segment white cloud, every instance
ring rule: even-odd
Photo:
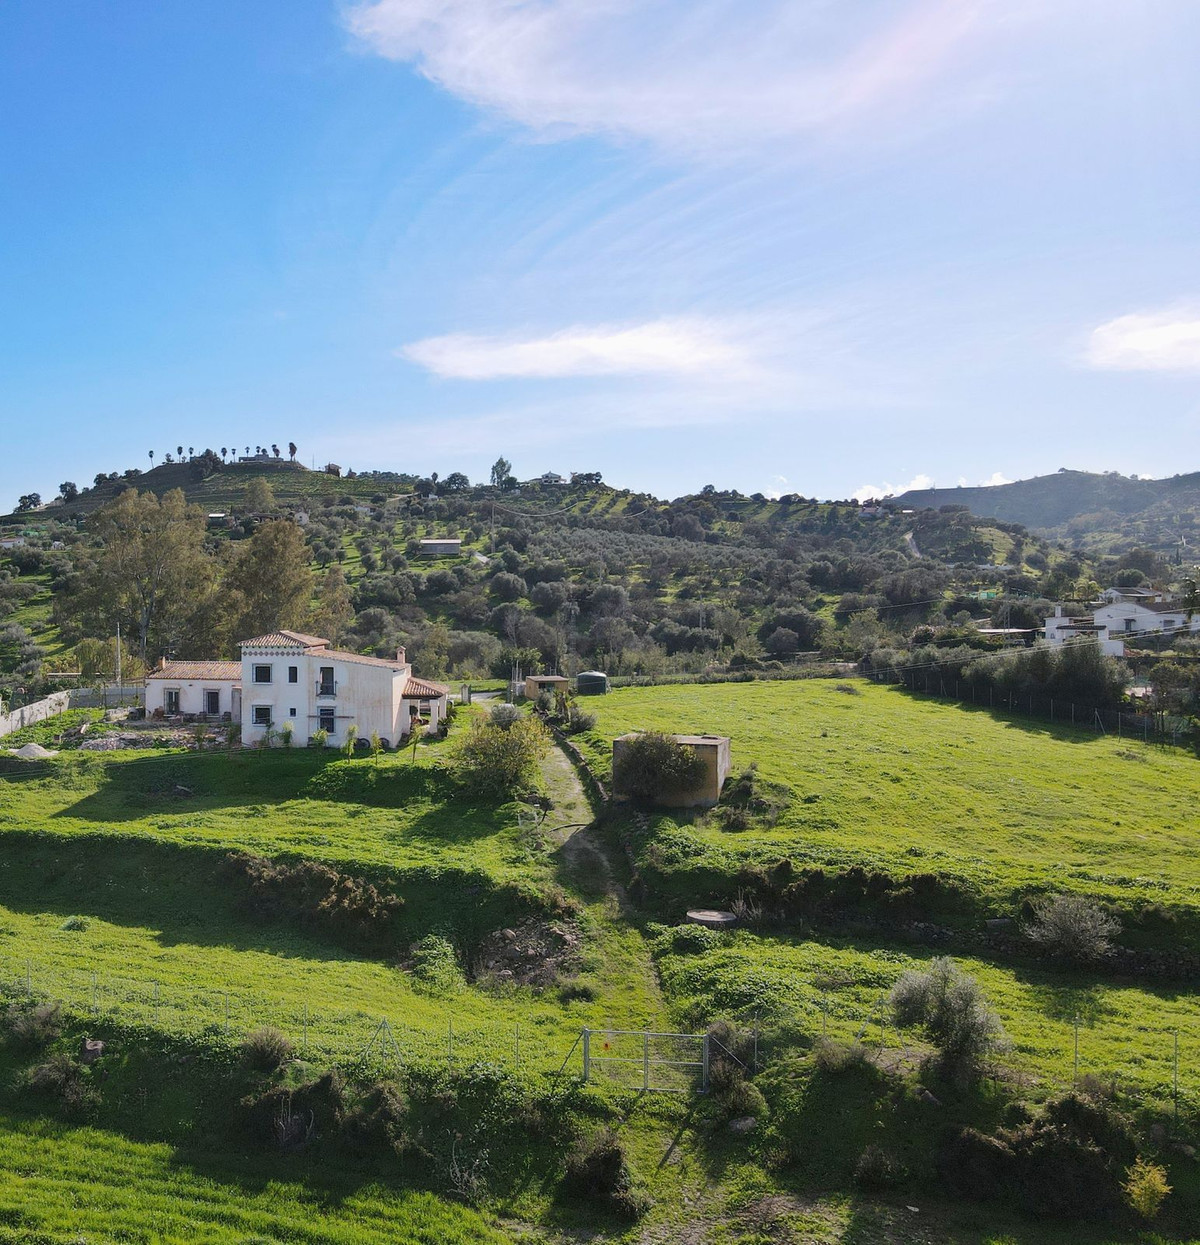
[[[724,375],[745,370],[751,363],[749,352],[721,324],[697,318],[678,318],[627,326],[575,326],[541,337],[492,336],[455,333],[427,338],[404,346],[398,353],[441,377],[473,380],[583,377],[654,374],[679,376]]]
[[[1154,312],[1140,312],[1118,317],[1099,326],[1091,334],[1086,355],[1087,362],[1094,368],[1108,370],[1200,371],[1200,310],[1177,308]]]
[[[850,494],[853,499],[860,501],[882,498],[886,496],[898,496],[903,493],[914,490],[922,490],[935,487],[934,478],[924,473],[917,473],[908,484],[899,485],[887,483],[876,485],[864,484]]]
[[[979,487],[995,487],[1012,483],[1014,482],[999,471],[994,471],[991,476],[979,482]]]
[[[835,12],[822,0],[709,0],[701,5],[692,0],[360,0],[345,11],[346,27],[366,49],[390,59],[413,63],[424,76],[459,97],[546,136],[589,132],[641,138],[678,149],[727,149],[792,137],[869,117],[890,117],[928,84],[957,70],[964,92],[978,91],[982,75],[971,68],[971,49],[996,46],[1017,11],[1037,9],[1018,0],[860,0]]]

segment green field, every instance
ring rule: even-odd
[[[656,848],[678,871],[733,875],[744,861],[779,859],[837,867],[860,865],[893,873],[936,872],[962,879],[994,900],[996,915],[1008,915],[1022,891],[1062,886],[1126,903],[1139,900],[1200,908],[1200,832],[1195,814],[1200,775],[1195,758],[1181,750],[1160,748],[930,700],[863,682],[813,681],[671,686],[618,690],[588,703],[600,720],[586,741],[591,761],[602,776],[611,769],[611,738],[638,729],[730,735],[734,771],[755,763],[765,778],[788,785],[793,801],[775,826],[730,834],[705,817],[657,817]]]

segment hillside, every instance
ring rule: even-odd
[[[1200,471],[1158,480],[1121,476],[1118,472],[1094,473],[1062,469],[1056,473],[997,486],[937,488],[910,491],[895,499],[900,506],[935,509],[946,505],[966,506],[973,514],[1021,524],[1036,533],[1094,553],[1118,553],[1140,545],[1171,556],[1181,551],[1184,562],[1195,560],[1200,541]]]

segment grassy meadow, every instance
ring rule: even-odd
[[[816,679],[807,681],[674,685],[618,690],[588,702],[600,720],[585,742],[590,762],[602,777],[611,771],[611,738],[638,729],[730,735],[734,772],[755,763],[763,777],[791,788],[791,804],[774,825],[730,834],[705,817],[659,815],[654,841],[677,869],[733,875],[744,861],[779,859],[837,868],[855,865],[896,873],[936,872],[963,880],[994,898],[999,916],[1025,888],[1066,887],[1099,896],[1200,907],[1200,830],[1195,812],[1200,776],[1195,758],[1181,750],[1156,747],[932,700],[857,680],[841,684]]]

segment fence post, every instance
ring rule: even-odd
[[[1177,1129],[1178,1121],[1178,1078],[1179,1056],[1179,1036],[1177,1028],[1174,1033],[1173,1078],[1173,1126]]]
[[[590,1059],[590,1030],[585,1027],[582,1032],[583,1044],[583,1078],[586,1084],[590,1081],[590,1072],[591,1068]]]
[[[643,1092],[649,1092],[649,1031],[643,1031]]]
[[[708,1033],[704,1034],[702,1042],[702,1087],[701,1092],[707,1093],[709,1088],[710,1052],[710,1038]]]

